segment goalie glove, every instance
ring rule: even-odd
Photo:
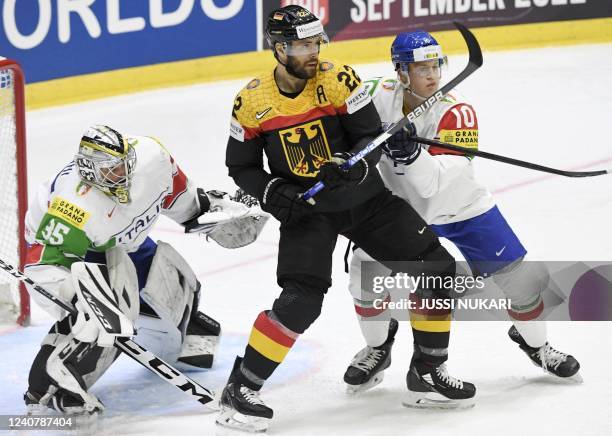
[[[205,213],[189,221],[184,224],[186,233],[196,233],[212,239],[224,248],[238,248],[248,245],[256,240],[268,219],[268,215],[262,211],[257,200],[239,189],[233,198],[224,192],[214,190],[206,192],[199,188],[198,195],[206,198],[199,201],[202,206],[208,200],[209,210],[202,209]]]
[[[220,223],[233,220],[247,215],[249,209],[246,205],[232,201],[227,193],[215,190],[204,192],[202,188],[198,188],[197,192],[200,205],[200,215],[184,223],[186,233],[208,234]]]

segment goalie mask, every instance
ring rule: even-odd
[[[84,182],[99,189],[109,196],[116,198],[119,203],[128,203],[131,180],[136,164],[136,156],[134,148],[122,134],[108,126],[96,125],[89,128],[81,139],[78,152],[75,156],[74,160],[78,168],[80,178]]]

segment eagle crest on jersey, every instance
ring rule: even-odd
[[[370,95],[362,85],[360,78],[350,66],[328,61],[320,61],[316,76],[308,81],[303,91],[296,98],[287,98],[281,94],[275,82],[273,70],[252,80],[237,96],[234,103],[230,133],[233,138],[242,142],[262,137],[267,144],[277,144],[279,152],[269,158],[269,162],[281,173],[306,181],[316,177],[322,164],[329,161],[335,152],[345,151],[348,146],[342,149],[333,149],[334,141],[329,140],[343,135],[337,115],[352,114],[371,101]],[[271,147],[267,147],[267,153],[274,153]]]
[[[320,119],[316,121],[287,129],[279,131],[285,155],[291,171],[298,176],[315,177],[318,173],[320,166],[325,162],[331,160],[331,155],[328,142]]]

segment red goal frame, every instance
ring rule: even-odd
[[[25,84],[24,75],[19,63],[13,60],[0,58],[0,69],[9,69],[13,72],[15,109],[15,129],[17,186],[18,188],[17,196],[18,206],[18,220],[19,260],[19,267],[23,271],[26,255],[26,244],[24,236],[25,228],[25,216],[28,205],[27,188],[27,166],[26,143],[25,114]],[[30,314],[30,300],[29,295],[23,283],[20,283],[19,288],[20,301],[19,304],[19,314],[16,322],[21,325],[25,325],[29,324]]]

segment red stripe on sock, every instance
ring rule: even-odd
[[[355,304],[355,312],[359,315],[363,317],[374,317],[384,312],[388,309],[384,304],[390,302],[390,296],[388,295],[384,302],[380,303],[381,308],[368,307],[362,307]]]
[[[275,342],[283,346],[287,347],[291,347],[295,342],[295,338],[290,337],[283,332],[276,323],[269,318],[268,317],[265,312],[261,312],[258,316],[254,324],[254,328]]]
[[[521,321],[528,321],[536,319],[542,313],[544,308],[543,301],[541,301],[539,305],[531,311],[527,312],[516,312],[509,309],[508,312],[511,318]]]

